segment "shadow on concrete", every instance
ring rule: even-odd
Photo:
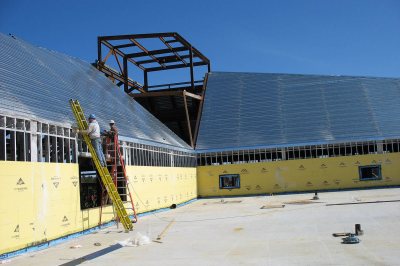
[[[112,252],[123,247],[123,246],[119,244],[115,244],[106,248],[99,250],[95,252],[81,257],[73,260],[69,262],[59,265],[62,266],[73,266],[78,265],[86,261],[88,261],[104,255]]]

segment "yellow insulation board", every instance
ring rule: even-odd
[[[0,161],[0,185],[1,189],[0,198],[0,254],[17,250],[91,228],[99,225],[99,208],[81,210],[80,205],[79,180],[79,170],[77,164],[37,163],[31,162],[10,162]],[[139,213],[166,207],[187,201],[197,197],[196,168],[155,167],[127,166],[127,173],[130,180],[130,186],[133,190],[133,198]],[[103,207],[102,223],[110,221],[114,218],[112,206]]]
[[[212,166],[202,166],[197,168],[198,186],[198,191],[199,197],[216,196],[229,196],[274,193],[304,191],[329,190],[353,188],[400,185],[400,153],[394,153],[390,154],[381,154],[323,158],[291,160],[283,161],[255,163],[241,164],[231,164]],[[381,165],[382,173],[382,180],[359,181],[359,167],[364,165]],[[219,176],[225,174],[240,174],[240,189],[219,189]]]

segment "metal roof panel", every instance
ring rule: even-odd
[[[392,78],[282,74],[253,73],[214,72],[209,74],[205,99],[196,148],[199,152],[207,150],[212,151],[237,148],[291,146],[298,144],[307,145],[326,143],[389,138],[400,137],[400,79]]]
[[[71,126],[74,122],[74,118],[70,108],[68,100],[71,98],[79,100],[86,114],[94,113],[98,117],[98,121],[102,129],[108,128],[108,120],[115,120],[121,135],[127,137],[136,139],[138,143],[142,141],[188,149],[192,148],[182,140],[133,99],[126,94],[89,63],[60,53],[37,47],[26,42],[0,33],[0,112],[41,120],[50,121]]]

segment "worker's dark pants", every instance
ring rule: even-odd
[[[95,139],[91,139],[91,141],[93,148],[94,148],[97,155],[99,159],[100,163],[103,167],[106,166],[106,161],[102,148],[101,138],[97,138]]]

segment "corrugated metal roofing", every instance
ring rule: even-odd
[[[26,42],[0,33],[0,112],[7,113],[14,113],[25,117],[56,122],[70,126],[74,121],[68,100],[72,98],[79,100],[86,114],[95,113],[102,129],[108,128],[108,120],[115,120],[121,135],[132,138],[138,142],[155,142],[161,145],[170,145],[186,149],[192,149],[188,145],[146,110],[116,86],[100,72],[86,62],[63,54],[34,46]]]
[[[387,78],[280,74],[246,73],[235,73],[213,72],[209,76],[196,149],[201,150],[228,150],[240,148],[287,146],[369,140],[400,137],[400,79]]]

